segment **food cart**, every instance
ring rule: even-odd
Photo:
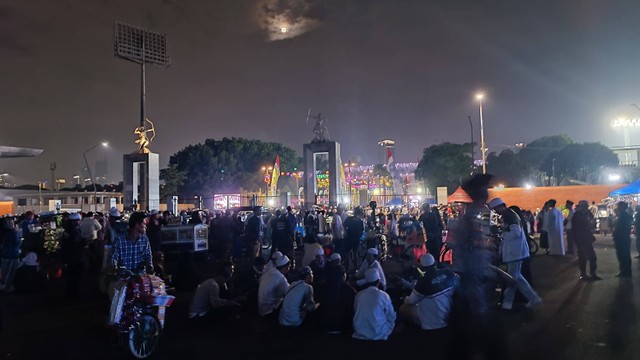
[[[200,224],[196,225],[190,224],[185,225],[173,225],[161,227],[161,248],[163,252],[167,254],[185,252],[194,252],[207,251],[209,247],[208,238],[209,229],[207,225]]]

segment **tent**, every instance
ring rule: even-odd
[[[639,179],[635,181],[622,188],[612,191],[609,195],[610,197],[617,196],[629,195],[636,194],[640,194],[640,179]]]
[[[472,200],[468,194],[459,186],[447,199],[448,203],[452,203],[456,202],[461,203],[470,203],[473,201]]]

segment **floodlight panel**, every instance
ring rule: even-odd
[[[631,127],[640,127],[640,119],[636,118],[631,119],[623,118],[619,118],[612,121],[610,125],[614,128],[624,127],[622,128]]]
[[[155,64],[166,67],[170,65],[170,59],[167,54],[167,44],[165,35],[155,32],[148,31],[140,27],[135,26],[119,22],[114,23],[114,50],[115,56],[141,64],[142,62]]]

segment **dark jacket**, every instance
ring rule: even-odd
[[[2,251],[1,250],[0,256],[1,258],[10,259],[15,259],[19,258],[21,242],[16,231],[11,229],[4,229],[0,235],[0,243]]]

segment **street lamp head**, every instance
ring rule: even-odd
[[[266,169],[266,167],[264,166],[261,168],[264,172]]]
[[[478,94],[477,92],[475,96],[476,100],[481,101],[483,100],[485,95],[483,94],[485,93],[480,92]]]
[[[632,127],[640,127],[640,119],[635,118],[629,119],[630,118],[619,117],[611,122],[612,129],[613,128],[618,128],[623,127],[621,128]]]
[[[101,145],[104,147],[108,147],[109,143],[108,145],[108,142],[104,141],[106,142],[102,142]]]

